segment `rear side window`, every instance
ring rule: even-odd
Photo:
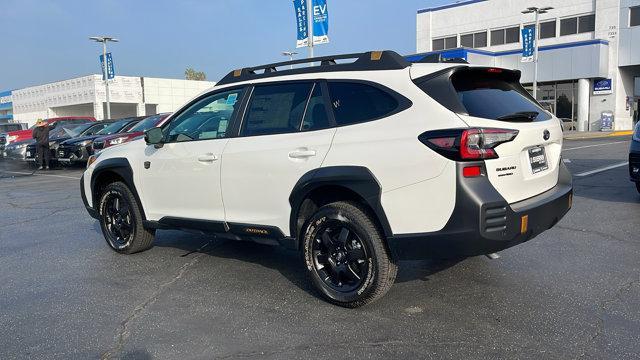
[[[520,84],[518,73],[511,71],[498,69],[476,68],[468,68],[450,72],[421,81],[419,78],[416,85],[441,104],[454,112],[487,119],[510,121],[541,121],[550,119],[549,115],[539,106]]]
[[[378,88],[365,84],[360,83],[338,82],[329,82],[329,89],[332,106],[335,115],[335,119],[338,126],[354,124],[378,119],[387,116],[396,110],[399,105],[398,101],[393,96]]]
[[[252,94],[243,123],[240,135],[245,136],[265,135],[287,133],[295,132],[299,131],[307,100],[313,83],[299,83],[277,84],[272,85],[256,86]]]
[[[322,88],[320,84],[316,84],[308,104],[301,129],[304,131],[308,131],[328,128],[330,125],[329,119],[327,115],[327,110],[322,92]]]

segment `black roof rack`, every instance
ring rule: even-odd
[[[217,83],[220,85],[244,81],[278,76],[337,71],[356,71],[379,70],[387,70],[404,69],[412,64],[394,51],[371,51],[369,52],[359,53],[320,57],[301,59],[238,69],[230,72]],[[289,69],[290,65],[304,64],[318,62],[318,66]],[[337,63],[337,60],[343,60],[346,59],[357,59],[353,62],[349,63]],[[277,67],[287,66],[286,69],[278,70]]]
[[[444,58],[441,53],[431,53],[433,54],[428,54],[421,58],[421,59],[414,61],[411,62],[415,63],[457,63],[468,64],[468,63],[465,59],[461,58]]]

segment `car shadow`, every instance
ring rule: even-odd
[[[184,253],[180,256],[190,256],[195,253],[203,253],[211,257],[237,260],[257,264],[264,267],[278,271],[281,275],[298,288],[317,297],[321,296],[314,288],[306,271],[301,252],[286,249],[282,247],[255,243],[250,241],[241,241],[220,239],[215,237],[178,231],[158,231],[154,246],[180,249]],[[399,269],[396,279],[396,283],[403,283],[417,280],[426,281],[434,274],[454,266],[463,260],[459,259],[435,259],[416,261],[402,261],[398,263]]]

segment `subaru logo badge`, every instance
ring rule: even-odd
[[[543,139],[545,140],[549,140],[550,138],[550,133],[546,128],[543,132]]]

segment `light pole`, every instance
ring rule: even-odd
[[[308,43],[309,53],[309,58],[313,58],[314,56],[314,46],[313,41],[314,31],[313,27],[314,23],[313,2],[312,0],[306,0],[307,5],[308,23],[308,31],[309,39]],[[313,62],[308,66],[314,66]]]
[[[292,60],[293,62],[293,57],[298,54],[298,52],[292,51],[285,51],[281,53],[284,56],[288,56],[291,62]],[[290,69],[293,69],[293,65],[290,65]]]
[[[107,42],[111,41],[112,42],[118,42],[119,40],[109,36],[95,36],[88,39],[98,42],[102,43],[103,49],[103,64],[102,68],[103,76],[105,82],[106,100],[106,118],[109,119],[111,118],[110,103],[110,96],[108,79],[107,66]]]
[[[553,7],[545,7],[541,8],[535,7],[530,7],[522,11],[523,14],[535,13],[534,43],[534,68],[533,91],[533,96],[537,101],[537,89],[538,67],[538,57],[539,47],[538,42],[539,38],[539,15],[544,14],[553,9]]]

